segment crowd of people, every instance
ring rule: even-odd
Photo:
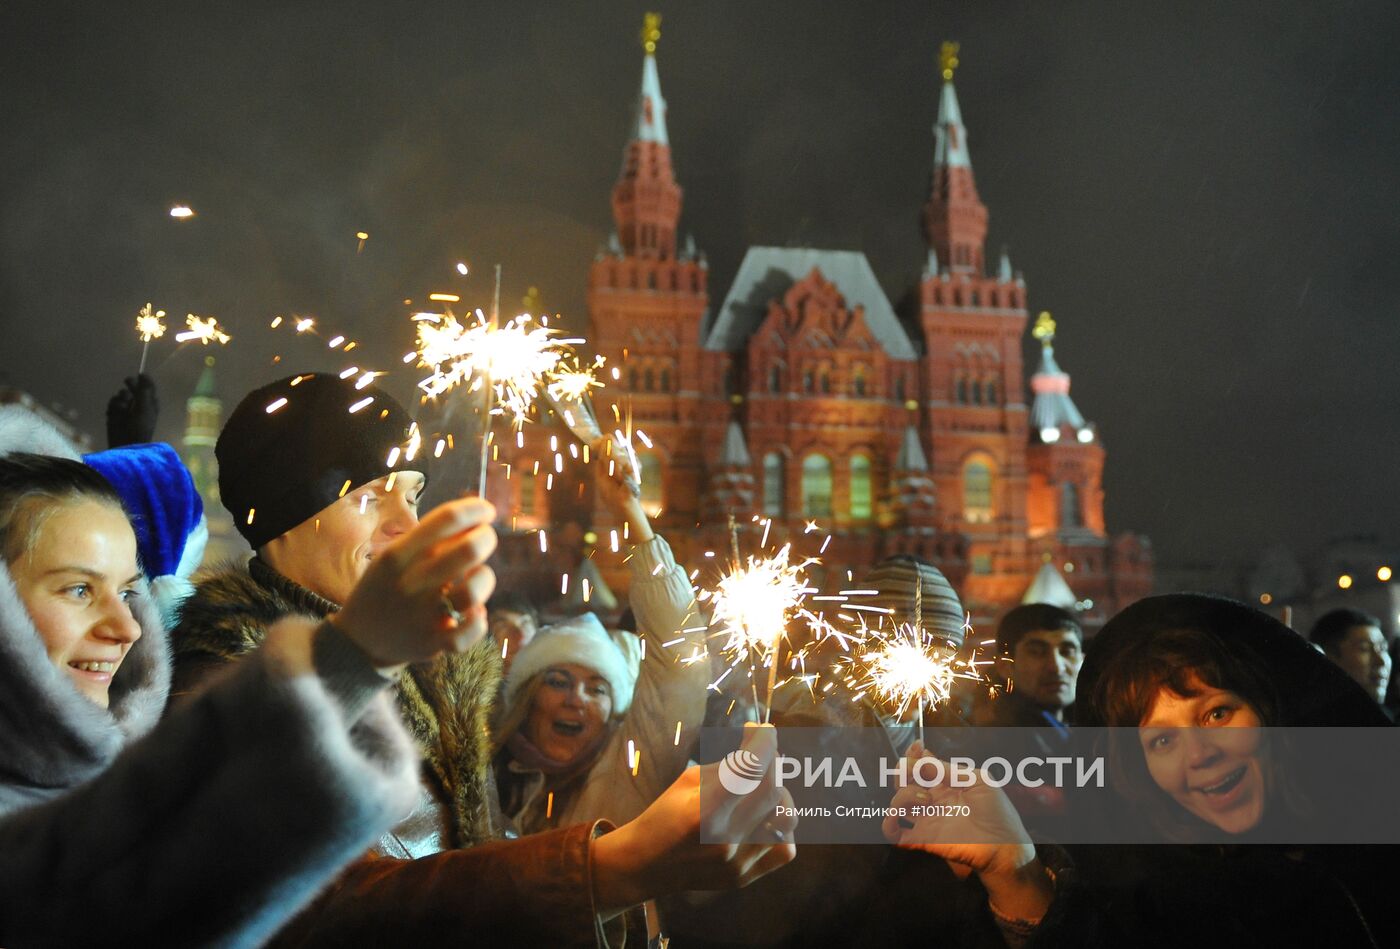
[[[1386,726],[1390,655],[1381,622],[1355,610],[1324,615],[1306,639],[1271,616],[1230,600],[1187,593],[1152,597],[1126,608],[1089,640],[1075,613],[1043,603],[1016,607],[998,622],[993,688],[970,689],[915,723],[848,689],[768,696],[773,727],[758,726],[757,694],[716,697],[705,622],[686,567],[677,563],[622,471],[598,478],[599,503],[628,530],[629,620],[611,628],[596,615],[546,616],[518,591],[496,591],[494,509],[478,497],[449,501],[419,516],[431,460],[402,449],[412,418],[386,391],[307,373],[252,390],[231,414],[217,442],[220,496],[254,556],[198,572],[204,530],[193,482],[169,447],[152,443],[155,392],[147,379],[130,380],[109,409],[109,449],[84,457],[23,408],[0,408],[0,946],[119,944],[317,946],[468,943],[555,946],[955,945],[960,946],[1396,945],[1400,940],[1390,846],[1279,841],[1278,828],[1327,822],[1310,807],[1315,770],[1291,758],[1270,729]],[[860,726],[885,736],[880,750],[916,764],[951,748],[923,737],[924,721],[959,726],[958,748],[1012,756],[1067,754],[1090,729],[1105,729],[1113,782],[1088,804],[1053,789],[906,782],[884,795],[886,847],[798,843],[800,803],[774,774],[785,725]],[[896,618],[914,614],[954,652],[968,650],[958,596],[933,565],[905,556],[874,565],[865,578]],[[697,762],[701,728],[748,719],[740,746],[760,778],[753,794],[731,793],[717,777],[724,761]],[[1081,844],[1067,830],[1084,809],[1132,830],[1133,845]],[[975,808],[983,837],[949,835],[947,821],[903,815],[950,802]]]

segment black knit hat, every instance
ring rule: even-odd
[[[357,390],[353,382],[327,373],[289,377],[254,390],[239,403],[223,427],[216,445],[221,499],[241,534],[254,550],[309,519],[351,490],[400,469],[427,473],[427,451],[419,451],[411,461],[406,456],[412,421],[404,407],[376,385]]]

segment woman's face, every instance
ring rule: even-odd
[[[574,761],[581,753],[591,747],[606,726],[612,711],[611,687],[605,679],[591,668],[575,664],[562,664],[549,667],[543,674],[542,684],[535,694],[524,727],[526,736],[547,758],[561,763]]]
[[[109,504],[88,500],[77,500],[61,504],[43,520],[33,546],[9,567],[20,596],[45,644],[50,659],[85,696],[104,708],[109,705],[109,688],[115,673],[142,632],[131,611],[130,601],[139,594],[141,578],[135,536],[123,512]]]
[[[1149,774],[1157,785],[1190,813],[1228,833],[1239,834],[1254,828],[1263,816],[1266,797],[1263,738],[1260,719],[1255,709],[1234,693],[1212,688],[1194,678],[1188,690],[1198,692],[1189,698],[1162,687],[1138,732]]]

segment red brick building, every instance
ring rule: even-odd
[[[1054,362],[1049,314],[1036,324],[1044,349],[1028,403],[1021,347],[1028,320],[1026,284],[1003,253],[993,273],[984,266],[989,212],[978,195],[952,74],[955,61],[946,52],[929,197],[921,213],[928,260],[912,312],[898,315],[860,251],[751,247],[723,298],[711,298],[706,260],[678,231],[684,192],[674,176],[655,51],[646,52],[636,118],[612,196],[615,235],[591,266],[588,294],[591,344],[620,370],[624,399],[654,447],[641,452],[646,500],[683,562],[699,567],[705,550],[727,551],[726,514],[747,522],[756,513],[774,519],[770,543],[799,535],[813,519],[834,536],[821,560],[832,582],[893,553],[915,553],[941,565],[975,617],[985,623],[1035,589],[1065,595],[1058,570],[1092,625],[1152,588],[1152,556],[1147,540],[1130,534],[1109,536],[1103,514],[1104,447],[1069,397],[1070,378]],[[513,479],[509,501],[524,527],[552,523],[559,538],[581,539],[589,525],[605,537],[608,525],[593,522],[589,497],[542,490],[537,478]],[[622,584],[622,572],[604,568],[609,583]]]

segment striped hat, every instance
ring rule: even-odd
[[[917,603],[921,599],[921,623],[926,631],[945,640],[954,647],[960,647],[964,642],[966,613],[957,594],[939,569],[910,555],[895,555],[878,564],[864,577],[863,586],[878,591],[877,595],[861,601],[866,605],[892,610],[891,620],[895,625],[914,624]]]

